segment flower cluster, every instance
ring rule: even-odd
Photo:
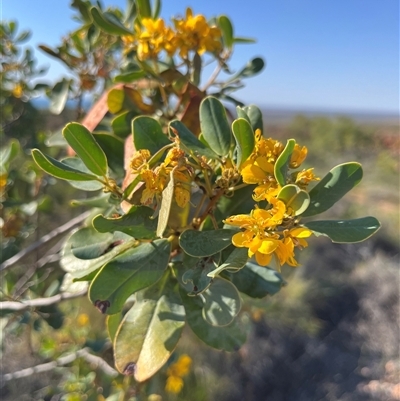
[[[139,150],[132,159],[130,165],[133,172],[139,174],[141,179],[144,183],[145,187],[142,193],[140,201],[142,205],[152,205],[155,199],[157,201],[161,198],[161,194],[168,184],[172,176],[174,183],[174,198],[178,206],[182,208],[186,206],[190,199],[190,191],[192,179],[183,150],[173,147],[167,154],[164,162],[155,168],[151,169],[148,162],[151,156],[150,152],[146,149]]]
[[[210,52],[218,54],[222,51],[222,46],[221,39],[222,35],[221,31],[218,27],[207,22],[203,15],[194,15],[191,9],[187,8],[185,17],[173,19],[174,26],[172,27],[166,25],[164,20],[160,18],[156,19],[147,18],[143,18],[140,25],[136,25],[135,31],[135,35],[122,37],[126,50],[136,49],[139,60],[155,59],[163,50],[171,57],[177,53],[181,58],[187,60],[190,52],[194,52],[201,55],[206,52]]]
[[[235,246],[248,248],[248,257],[254,257],[259,265],[265,266],[270,263],[274,255],[281,266],[286,263],[292,266],[298,266],[294,253],[296,247],[303,248],[308,245],[306,240],[313,232],[308,229],[297,226],[295,211],[282,200],[277,197],[282,189],[277,181],[274,172],[276,162],[284,150],[283,144],[276,140],[263,138],[259,129],[255,133],[255,146],[253,152],[241,167],[240,172],[244,183],[257,185],[253,191],[253,198],[256,202],[267,201],[269,206],[265,209],[257,207],[251,211],[250,215],[235,215],[226,219],[225,223],[234,226],[239,227],[243,230],[234,235],[232,241]],[[303,190],[311,180],[319,180],[313,173],[313,169],[304,169],[288,175],[287,184],[294,184]],[[307,147],[296,144],[287,167],[294,169],[300,167],[307,155]]]
[[[192,361],[192,359],[188,355],[184,354],[179,357],[179,359],[168,368],[167,373],[168,377],[167,379],[165,388],[167,392],[176,394],[180,392],[184,384],[182,377],[186,376],[189,373]]]

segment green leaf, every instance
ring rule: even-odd
[[[286,284],[280,274],[274,270],[267,267],[263,267],[253,263],[247,263],[245,267],[237,272],[228,274],[229,278],[239,291],[253,298],[262,298],[269,294],[272,295],[276,293]]]
[[[137,116],[137,113],[133,111],[126,111],[124,112],[123,112],[117,116],[112,120],[111,125],[113,131],[115,135],[122,138],[126,138],[132,131],[132,122],[133,118]]]
[[[245,67],[244,67],[226,82],[225,84],[227,84],[233,81],[243,78],[248,78],[253,76],[260,72],[264,67],[264,62],[262,58],[256,57],[248,62]]]
[[[197,295],[204,292],[210,285],[212,281],[212,277],[208,277],[208,273],[215,269],[217,263],[219,262],[220,254],[216,255],[216,257],[197,258],[184,254],[184,256],[181,269],[178,269],[177,276],[183,288],[187,291],[189,295]],[[182,268],[188,269],[185,272]]]
[[[309,194],[305,191],[301,189],[296,185],[290,184],[283,187],[278,194],[277,198],[282,200],[289,209],[289,207],[294,210],[296,216],[302,214],[306,210],[310,203],[310,199]]]
[[[116,241],[115,236],[111,233],[104,234],[91,231],[80,230],[73,234],[70,240],[70,249],[72,253],[75,257],[79,259],[86,260],[95,259],[105,254]],[[87,235],[89,231],[90,235]]]
[[[221,327],[217,326],[213,326],[206,322],[203,317],[203,303],[199,296],[188,296],[183,288],[180,288],[180,295],[185,308],[187,322],[196,336],[206,344],[214,348],[230,352],[239,350],[246,340],[246,334],[237,319],[236,319],[229,325]]]
[[[249,119],[254,132],[258,129],[260,129],[262,133],[264,128],[263,122],[263,118],[261,110],[255,105],[251,105],[244,107],[244,110],[247,115]]]
[[[206,322],[214,326],[225,326],[231,323],[240,311],[241,305],[240,296],[235,286],[230,282],[221,278],[216,278],[208,288],[202,295],[204,299],[203,316]]]
[[[154,0],[153,13],[152,17],[154,21],[155,20],[158,18],[161,11],[161,0]]]
[[[108,238],[110,250],[97,258],[84,260],[76,257],[72,252],[72,248],[77,248],[79,244],[85,244],[91,236],[97,236],[100,234],[91,227],[86,227],[79,230],[70,236],[63,247],[60,263],[61,267],[67,272],[71,274],[73,278],[78,279],[87,276],[121,253],[130,248],[134,245],[135,239],[125,240],[121,243],[119,243],[115,246],[116,241],[120,241],[121,235],[102,234],[104,238]]]
[[[111,170],[118,176],[125,176],[124,161],[124,142],[120,139],[112,135],[103,133],[94,133],[93,136],[103,151],[107,159],[108,165]]]
[[[129,235],[138,239],[153,239],[155,236],[157,221],[152,218],[153,210],[144,206],[132,206],[128,213],[118,218],[106,218],[101,215],[95,217],[92,222],[93,226],[98,232],[102,233],[119,231]]]
[[[185,311],[175,285],[175,287],[169,280],[163,288],[157,284],[149,289],[138,294],[136,302],[124,317],[114,342],[114,356],[117,369],[125,375],[133,375],[136,381],[143,382],[155,374],[167,361],[177,345],[185,323]]]
[[[134,70],[136,71],[125,72],[121,74],[116,75],[113,79],[114,82],[119,83],[131,83],[146,76],[146,72],[142,70]]]
[[[37,165],[43,170],[47,173],[55,177],[66,180],[79,181],[91,181],[97,179],[97,177],[93,175],[85,173],[70,167],[69,166],[54,159],[49,156],[44,155],[41,151],[37,149],[32,149],[32,156]]]
[[[239,270],[245,266],[248,260],[248,252],[247,248],[235,248],[229,255],[225,262],[212,271],[207,274],[208,277],[214,278],[218,276],[222,271],[226,270],[230,272],[235,272]]]
[[[99,176],[106,176],[108,167],[107,164],[107,159],[103,150],[86,127],[78,123],[68,123],[63,130],[63,135],[67,142],[81,159],[90,171]]]
[[[7,165],[9,163],[16,157],[19,152],[20,146],[19,142],[15,139],[11,139],[7,145],[1,148],[0,153],[0,165],[3,167]]]
[[[174,193],[174,182],[173,169],[170,173],[170,179],[166,187],[162,192],[162,196],[161,205],[158,218],[158,222],[157,226],[156,235],[161,238],[162,237],[167,226],[170,214]]]
[[[162,148],[167,145],[171,144],[171,142],[168,138],[163,132],[161,126],[158,121],[153,118],[146,116],[139,116],[134,118],[132,122],[132,127],[133,139],[136,150],[148,149],[152,155],[153,155]]]
[[[276,161],[274,168],[274,174],[278,184],[282,187],[286,185],[287,175],[288,170],[290,161],[296,142],[294,139],[289,139],[284,149]]]
[[[373,235],[380,227],[380,222],[375,218],[370,216],[357,219],[349,220],[337,220],[315,221],[302,224],[305,227],[313,231],[316,236],[323,235],[329,237],[333,242],[340,243],[354,243],[363,241]]]
[[[105,194],[103,193],[99,195],[91,198],[78,199],[74,199],[70,201],[71,206],[86,206],[104,209],[108,207],[110,205],[109,203],[110,193]]]
[[[93,304],[99,308],[102,313],[114,314],[122,310],[125,302],[130,295],[157,282],[162,276],[168,264],[170,255],[171,245],[167,240],[163,239],[148,243],[144,243],[138,247],[129,249],[106,264],[98,273],[92,282],[89,289],[89,298]]]
[[[251,44],[256,43],[256,40],[252,39],[253,38],[236,37],[233,39],[234,43],[241,44]]]
[[[255,143],[255,139],[253,130],[250,124],[246,119],[242,118],[238,118],[233,122],[232,127],[233,134],[235,138],[237,146],[236,148],[237,150],[237,168],[240,169],[242,165],[252,153],[254,149]]]
[[[199,111],[200,115],[200,123],[202,134],[209,145],[219,156],[227,156],[231,147],[232,136],[229,124],[226,116],[226,112],[224,107],[220,101],[214,97],[209,96],[202,100]]]
[[[107,97],[107,105],[110,112],[110,113],[115,114],[121,111],[123,107],[125,98],[125,94],[123,90],[121,89],[114,88],[109,91]]]
[[[226,229],[218,229],[216,230],[203,231],[191,230],[186,230],[180,235],[179,242],[182,249],[189,255],[196,257],[204,257],[213,255],[223,250],[231,244],[232,237],[237,231]]]
[[[187,154],[197,156],[205,156],[212,159],[217,159],[218,157],[214,152],[200,141],[180,120],[175,120],[169,123],[169,130],[171,133],[171,135],[178,136],[180,140],[181,145]]]
[[[123,317],[121,313],[116,313],[118,314],[108,315],[106,319],[107,331],[111,342],[113,342],[117,333],[119,327]]]
[[[250,125],[250,119],[247,114],[242,107],[238,106],[237,105],[236,109],[238,117],[238,118],[245,119]]]
[[[151,13],[151,9],[150,0],[136,0],[136,2],[141,19],[146,18],[150,18],[152,17]]]
[[[106,12],[104,13],[96,7],[92,7],[90,10],[91,15],[95,24],[100,28],[107,33],[114,35],[125,35],[134,34],[130,30],[125,27],[117,18],[114,14]]]
[[[354,162],[350,162],[336,166],[309,192],[310,198],[310,204],[307,210],[302,215],[302,217],[307,217],[319,214],[327,210],[331,207],[349,191],[357,185],[362,180],[363,173],[361,164]]]
[[[64,78],[59,82],[54,85],[53,89],[49,92],[50,104],[49,108],[52,113],[57,115],[61,113],[64,108],[68,98],[69,88],[72,81]]]
[[[68,183],[75,188],[86,191],[97,191],[103,188],[105,186],[101,182],[97,180],[85,181],[73,181],[69,180]],[[68,157],[61,160],[62,163],[67,165],[73,169],[81,171],[85,173],[91,174],[91,171],[86,167],[81,159],[77,157]]]
[[[225,46],[229,49],[232,49],[233,45],[233,28],[232,24],[230,20],[227,16],[223,15],[222,15],[218,17],[218,22],[220,29],[221,27],[223,41]]]

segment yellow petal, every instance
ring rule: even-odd
[[[290,236],[298,238],[306,238],[310,237],[313,233],[313,231],[303,227],[299,227],[297,228],[291,229],[289,235],[290,233]]]
[[[239,215],[235,215],[227,218],[224,222],[227,224],[240,227],[253,224],[253,220],[250,215],[241,214]]]
[[[248,247],[249,242],[252,240],[254,234],[250,231],[246,231],[244,232],[239,232],[233,235],[232,240],[233,245],[237,247]]]
[[[243,182],[250,184],[256,184],[262,182],[266,177],[266,173],[259,167],[254,164],[249,164],[244,167],[241,171]]]
[[[258,251],[264,254],[272,254],[278,246],[280,242],[274,239],[266,238],[261,241],[261,244],[259,248],[258,247]]]
[[[256,260],[259,265],[261,266],[265,266],[269,264],[271,260],[272,256],[272,254],[265,254],[258,252],[255,255]]]

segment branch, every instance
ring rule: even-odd
[[[83,358],[89,363],[94,365],[101,370],[107,375],[112,377],[116,377],[119,373],[113,368],[104,360],[100,357],[94,355],[89,352],[89,348],[84,348],[76,352],[69,354],[54,361],[46,363],[11,373],[7,373],[0,377],[0,381],[3,386],[5,382],[16,379],[24,378],[32,375],[37,373],[41,373],[51,371],[57,367],[66,365],[74,361],[78,358]]]
[[[30,253],[48,242],[54,238],[73,228],[78,225],[90,215],[91,211],[87,211],[82,214],[69,221],[69,222],[55,229],[41,238],[40,240],[35,242],[26,248],[25,248],[12,257],[0,264],[0,272],[4,271],[16,263],[21,259]]]
[[[11,312],[18,312],[37,307],[48,306],[59,302],[65,300],[79,297],[85,294],[87,291],[86,289],[75,293],[61,293],[51,297],[44,298],[40,298],[19,302],[10,301],[0,302],[0,311],[5,310]]]

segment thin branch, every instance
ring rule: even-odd
[[[61,293],[51,297],[43,298],[39,298],[31,300],[28,300],[21,302],[10,301],[0,302],[0,311],[6,310],[13,312],[18,312],[26,310],[32,308],[52,305],[59,302],[64,300],[76,298],[81,296],[85,294],[87,290],[86,289],[75,293]]]
[[[89,348],[84,348],[76,352],[69,354],[54,361],[42,364],[15,372],[11,373],[7,373],[0,377],[0,381],[2,385],[6,382],[17,379],[24,378],[30,376],[34,374],[47,372],[52,370],[58,367],[66,365],[74,361],[78,358],[82,358],[89,363],[94,365],[101,370],[107,375],[112,377],[116,377],[119,373],[100,357],[94,355],[89,352]]]
[[[39,248],[54,238],[73,228],[78,225],[83,221],[90,215],[91,211],[87,211],[71,220],[67,223],[55,229],[41,238],[40,240],[35,242],[29,246],[25,248],[12,257],[0,264],[0,272],[4,271],[16,263],[24,257],[33,251]]]
[[[27,289],[26,285],[31,278],[35,274],[36,270],[41,268],[47,264],[57,262],[60,258],[59,252],[64,242],[64,238],[56,243],[52,248],[48,250],[46,254],[36,261],[24,274],[18,281],[14,286],[13,295],[13,299],[18,299],[21,295]]]

